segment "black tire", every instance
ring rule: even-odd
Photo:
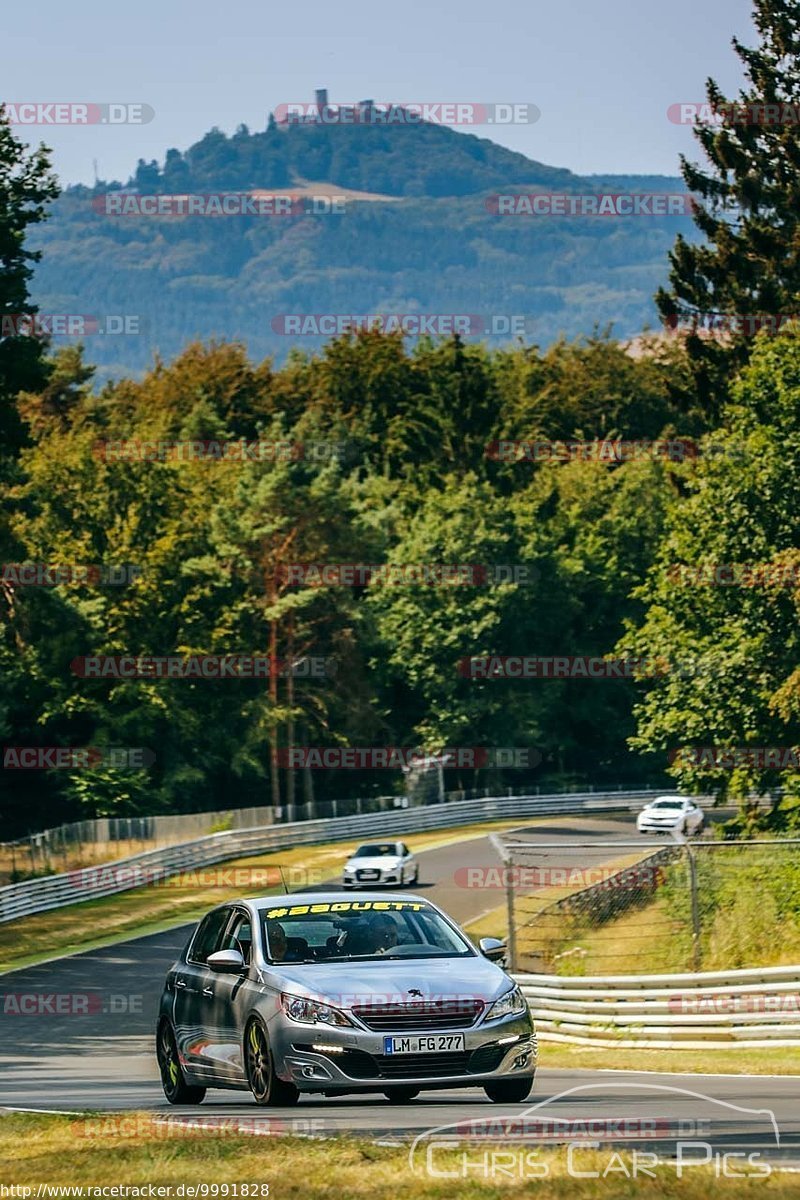
[[[299,1091],[294,1084],[280,1079],[276,1073],[267,1035],[262,1023],[254,1017],[246,1026],[244,1041],[244,1057],[247,1080],[256,1103],[265,1106],[288,1106],[296,1104],[299,1098]]]
[[[390,1102],[400,1104],[409,1102],[413,1100],[418,1096],[421,1089],[413,1086],[398,1086],[385,1089],[384,1095]]]
[[[534,1075],[505,1079],[500,1079],[484,1084],[484,1089],[487,1096],[491,1101],[499,1103],[514,1103],[526,1101],[532,1089],[534,1081]]]
[[[171,1105],[196,1105],[202,1102],[206,1094],[206,1087],[189,1085],[186,1081],[180,1063],[174,1034],[168,1021],[163,1020],[159,1026],[156,1041],[156,1051],[164,1094]]]

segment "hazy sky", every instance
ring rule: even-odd
[[[64,182],[91,182],[96,158],[102,179],[127,178],[139,157],[161,159],[169,146],[185,148],[215,124],[230,134],[240,122],[261,130],[268,112],[282,102],[312,99],[315,86],[328,86],[331,100],[530,102],[543,112],[537,124],[474,130],[536,159],[581,173],[620,172],[676,174],[679,151],[693,152],[690,128],[670,123],[665,113],[671,103],[703,99],[704,78],[711,74],[732,94],[741,82],[740,65],[729,43],[733,32],[752,43],[751,0],[606,0],[506,0],[505,4],[483,0],[406,0],[405,4],[307,0],[279,6],[258,0],[142,0],[128,5],[96,0],[39,0],[35,5],[14,5],[4,14],[0,64],[4,100],[15,102],[145,103],[156,111],[149,125],[27,128],[24,140],[44,140],[55,149],[54,164]]]

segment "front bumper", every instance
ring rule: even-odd
[[[666,822],[650,819],[646,819],[641,821],[637,821],[637,828],[639,832],[652,832],[670,834],[674,833],[682,828],[682,822]]]
[[[465,1050],[458,1052],[388,1056],[383,1053],[385,1032],[304,1024],[278,1018],[269,1031],[277,1074],[283,1079],[292,1081],[301,1091],[380,1091],[395,1084],[428,1087],[480,1084],[484,1080],[534,1074],[537,1060],[537,1041],[530,1019],[521,1015],[452,1032],[465,1034]],[[405,1036],[432,1032],[424,1029],[396,1031],[393,1036]]]
[[[358,879],[355,872],[344,873],[342,879],[343,888],[376,888],[386,886],[395,886],[402,885],[402,870],[398,868],[387,872],[381,871],[378,878]]]

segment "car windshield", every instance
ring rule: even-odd
[[[264,948],[267,958],[271,963],[352,961],[370,959],[467,957],[475,954],[471,945],[432,908],[420,901],[346,900],[293,905],[278,904],[260,909]]]
[[[353,856],[356,858],[365,858],[389,856],[397,856],[397,849],[396,844],[390,843],[385,843],[381,844],[372,844],[364,845],[358,848]]]
[[[683,801],[679,800],[660,800],[653,803],[652,807],[660,809],[681,809],[683,806]]]

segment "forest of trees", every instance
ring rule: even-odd
[[[793,747],[799,744],[800,464],[800,328],[792,323],[750,338],[654,337],[635,358],[607,336],[497,349],[452,338],[414,343],[376,331],[340,336],[312,357],[294,350],[283,365],[256,361],[235,341],[193,343],[143,376],[96,386],[80,348],[53,349],[27,336],[0,339],[0,483],[4,489],[0,539],[0,730],[4,746],[146,747],[155,757],[146,769],[2,771],[3,828],[12,834],[82,815],[194,810],[288,801],[308,793],[309,774],[283,765],[290,747],[529,747],[542,759],[533,770],[447,770],[449,787],[680,782],[686,788],[745,798],[751,790],[784,789],[773,822],[794,813],[798,769],[743,756],[734,770],[691,759],[685,748]],[[711,175],[685,165],[687,180],[709,203],[696,218],[707,239],[701,250],[678,240],[670,289],[658,297],[664,315],[717,311],[779,313],[800,299],[797,259],[764,230],[793,227],[800,127],[781,132],[721,129],[705,139]],[[0,300],[3,313],[30,311],[31,254],[23,248],[26,225],[39,222],[54,191],[45,154],[27,152],[0,122],[0,239],[8,272]],[[250,680],[88,678],[74,663],[86,656],[267,654],[295,663],[314,656],[336,666],[319,679],[282,675]],[[526,577],[452,585],[314,586],[287,578],[288,564],[329,564],[519,566]],[[642,664],[629,679],[472,679],[458,668],[463,659],[489,655],[625,658]],[[796,14],[783,0],[757,0],[762,46],[753,87],[792,92],[800,44]],[[569,441],[661,443],[653,453],[510,461],[496,443]],[[19,563],[134,566],[127,584],[77,578],[50,587],[27,586],[8,567]],[[313,771],[316,795],[374,794],[402,788],[399,772]],[[206,445],[205,456],[136,459],[113,446],[146,442]],[[304,448],[262,459],[219,459],[208,445],[254,442]],[[746,241],[731,257],[731,227],[744,211]],[[718,221],[718,205],[733,195],[738,215]],[[707,578],[720,565],[738,568],[718,587]],[[663,453],[664,442],[685,446],[686,453]]]
[[[544,345],[564,334],[571,337],[613,324],[616,336],[630,336],[659,323],[652,294],[665,277],[666,255],[679,229],[691,237],[689,216],[643,217],[627,220],[499,216],[487,209],[487,198],[499,191],[682,191],[680,180],[642,178],[591,180],[531,160],[486,140],[438,126],[387,128],[334,126],[209,133],[184,152],[169,149],[162,164],[141,162],[128,183],[142,194],[210,194],[326,183],[390,199],[348,200],[344,214],[323,215],[203,217],[110,216],[97,209],[119,182],[67,188],[31,241],[45,252],[32,288],[41,311],[137,316],[135,334],[87,338],[87,351],[103,379],[144,373],[156,354],[170,360],[191,340],[211,336],[244,341],[252,357],[284,361],[293,342],[274,328],[285,313],[463,313],[517,315],[525,319],[527,337]],[[324,337],[302,337],[304,349],[320,350]],[[513,340],[502,327],[495,346]]]

